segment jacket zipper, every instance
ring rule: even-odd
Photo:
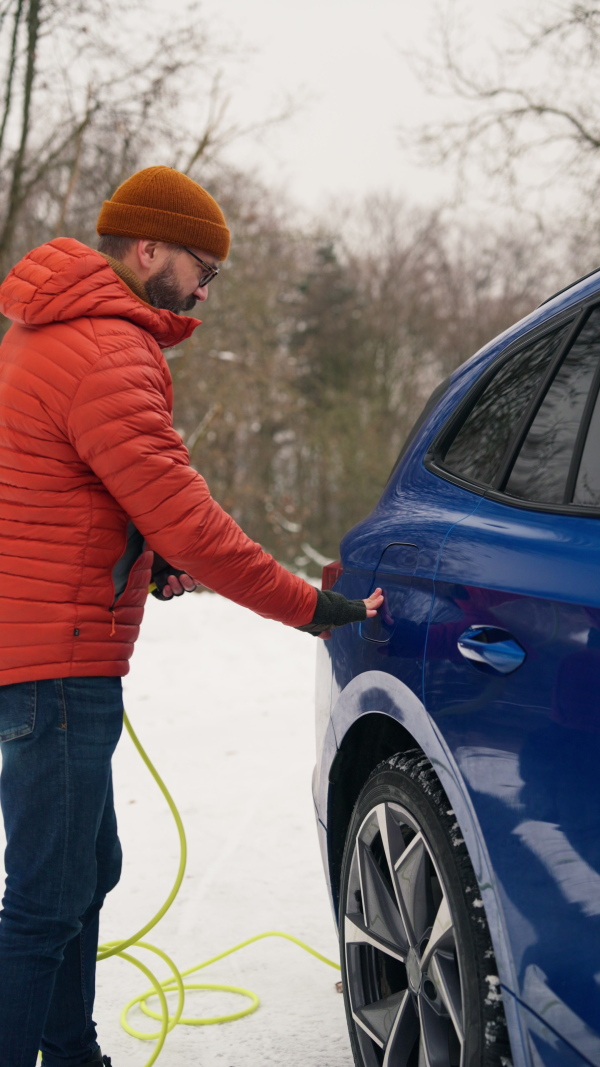
[[[113,597],[112,602],[109,608],[109,612],[113,617],[111,636],[113,635],[115,623],[114,614],[114,609],[118,601],[126,590],[124,589],[117,597],[112,571],[111,573],[111,582],[113,590]],[[125,531],[125,538],[122,550],[113,567],[113,571],[125,553],[127,549],[128,540],[127,535],[127,531]],[[127,577],[127,584],[129,582],[130,572]]]
[[[133,572],[140,558],[139,555],[134,561],[129,572],[126,585],[120,594],[116,598],[109,609],[112,618],[112,622],[110,634],[110,637],[113,637],[116,631],[116,614],[115,609],[117,605],[128,592],[132,578]]]

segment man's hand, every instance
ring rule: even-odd
[[[165,599],[170,599],[173,595],[177,596],[181,595],[185,592],[192,592],[197,588],[197,584],[191,576],[184,572],[178,576],[174,574],[170,574],[166,583],[162,589],[162,593]]]
[[[161,600],[169,600],[186,592],[193,592],[197,587],[198,583],[187,573],[172,566],[162,557],[155,552],[152,570],[152,580],[156,588],[152,590],[152,595]]]
[[[364,601],[367,611],[367,618],[374,617],[377,613],[383,602],[384,598],[382,589],[379,587]]]
[[[367,614],[367,618],[374,617],[383,603],[384,599],[382,590],[379,586],[369,597],[364,600]],[[321,638],[326,640],[332,637],[332,630],[328,630],[318,635]]]

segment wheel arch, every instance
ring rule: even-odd
[[[453,808],[476,874],[485,908],[502,984],[508,991],[517,989],[516,976],[496,880],[479,823],[459,767],[443,735],[419,698],[399,679],[380,671],[369,671],[356,676],[341,693],[331,712],[331,722],[335,735],[337,750],[328,771],[327,798],[327,851],[332,899],[337,919],[341,868],[341,857],[350,816],[359,793],[370,773],[380,761],[398,752],[418,747],[430,761]],[[367,735],[376,727],[373,739]],[[341,783],[347,776],[349,785]]]
[[[419,746],[412,734],[395,719],[387,714],[375,711],[359,717],[347,731],[338,749],[330,768],[327,806],[328,856],[331,891],[336,917],[338,913],[341,866],[347,831],[357,799],[369,775],[381,761],[394,755]]]

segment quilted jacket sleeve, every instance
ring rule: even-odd
[[[162,372],[153,354],[141,346],[123,349],[122,343],[116,350],[102,354],[82,378],[72,403],[68,419],[68,435],[78,454],[98,476],[154,550],[176,567],[187,571],[197,582],[262,615],[295,627],[312,621],[318,593],[312,586],[286,570],[249,537],[212,498],[205,480],[190,466],[189,455],[178,434],[173,429]]]

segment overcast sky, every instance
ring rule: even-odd
[[[230,153],[235,162],[257,168],[266,177],[287,186],[296,199],[308,208],[323,207],[328,198],[362,194],[370,190],[388,190],[417,202],[432,202],[452,193],[452,171],[427,170],[416,165],[398,143],[398,126],[437,117],[449,104],[429,97],[412,73],[403,52],[422,52],[428,45],[435,20],[436,0],[240,0],[217,0],[204,8],[206,18],[218,37],[236,41],[250,51],[245,64],[227,69],[233,96],[231,114],[247,123],[275,112],[286,94],[302,102],[298,114],[259,143],[249,140],[237,143]],[[461,9],[470,13],[467,31],[476,50],[478,40],[484,55],[486,38],[497,40],[502,34],[503,18],[522,12],[523,0],[462,0]],[[155,0],[166,14],[169,9],[166,0]]]

